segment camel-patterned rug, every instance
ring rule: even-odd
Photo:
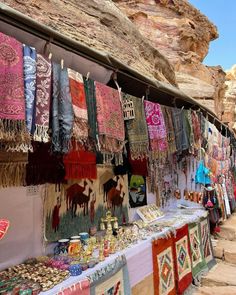
[[[44,227],[45,239],[52,242],[62,238],[67,238],[74,235],[77,235],[81,232],[88,232],[89,228],[95,225],[99,229],[101,217],[105,216],[108,207],[114,215],[118,217],[119,223],[128,222],[128,204],[129,200],[128,195],[128,175],[115,176],[111,168],[98,167],[98,176],[96,180],[88,179],[83,179],[80,181],[68,181],[68,183],[61,186],[60,192],[55,185],[48,184],[46,187],[44,199]]]

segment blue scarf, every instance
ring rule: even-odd
[[[24,44],[23,49],[24,75],[24,83],[25,101],[26,123],[28,131],[32,134],[34,130],[35,118],[35,109],[36,103],[35,105],[36,99],[35,101],[36,93],[36,50],[33,48],[25,45]]]

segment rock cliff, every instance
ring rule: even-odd
[[[91,0],[87,1],[67,0],[4,0],[1,2],[19,11],[39,22],[46,25],[75,40],[83,43],[93,48],[110,54],[122,62],[137,70],[141,73],[152,78],[168,82],[172,84],[176,84],[175,76],[173,68],[165,57],[155,48],[147,40],[125,14],[121,12],[111,0]]]
[[[222,102],[224,94],[224,85],[225,75],[221,67],[207,67],[201,63],[207,54],[210,42],[218,37],[217,28],[198,10],[185,0],[113,0],[117,5],[139,29],[142,34],[150,41],[152,45],[168,58],[176,73],[176,77],[179,87],[189,95],[195,98],[212,109],[221,117],[222,107]]]

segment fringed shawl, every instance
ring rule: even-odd
[[[125,142],[125,135],[123,113],[120,100],[119,93],[118,91],[114,89],[100,83],[96,81],[96,90],[97,112],[97,117],[99,136],[100,149],[103,154],[104,163],[111,163],[112,158],[115,158],[115,164],[117,165],[122,164],[122,154]]]
[[[49,142],[49,136],[48,132],[49,128],[49,122],[51,98],[51,76],[52,72],[51,65],[51,61],[39,54],[37,56],[36,89],[36,112],[35,121],[34,140],[41,142]]]
[[[147,124],[145,119],[145,115],[144,106],[142,100],[142,99],[126,94],[124,94],[123,98],[127,97],[133,101],[134,108],[135,114],[135,118],[130,120],[126,120],[126,126],[128,137],[131,156],[132,159],[146,158],[148,153],[149,147],[149,142]]]
[[[25,45],[23,45],[24,63],[24,75],[25,97],[26,119],[26,123],[29,133],[33,133],[32,132],[34,128],[35,120],[35,109],[36,103],[35,105],[36,87],[36,49]]]
[[[164,152],[167,152],[167,136],[165,124],[163,115],[159,104],[148,101],[144,101],[145,112],[148,129],[150,144],[150,148],[153,154],[157,154],[158,158]]]
[[[162,111],[164,118],[166,129],[167,134],[168,148],[168,152],[171,154],[176,152],[175,134],[172,118],[172,113],[171,108],[166,106],[162,106]]]
[[[70,69],[68,69],[69,80],[70,86],[70,90],[74,115],[73,133],[72,135],[74,140],[82,144],[84,144],[88,139],[88,115],[86,101],[84,86],[83,78],[81,74]]]
[[[66,68],[61,69],[61,67],[59,64],[53,63],[53,100],[52,105],[53,103],[52,110],[52,137],[53,151],[65,154],[69,152],[69,144],[71,139],[73,127],[74,117],[73,111],[72,102],[70,91],[69,82],[68,72]]]
[[[0,140],[6,143],[6,145],[9,149],[27,152],[30,141],[30,135],[27,131],[25,120],[25,107],[24,90],[23,67],[23,51],[22,44],[15,39],[0,33],[0,102],[1,100],[0,109]]]

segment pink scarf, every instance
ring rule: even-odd
[[[12,37],[7,36],[0,32],[0,103],[0,140],[6,142],[6,145],[16,149],[16,146],[20,144],[29,143],[30,137],[29,133],[27,132],[25,120],[25,105],[23,71],[23,49],[22,44]]]
[[[100,83],[96,81],[96,91],[97,113],[97,117],[99,137],[100,149],[104,156],[104,163],[108,163],[114,156],[117,164],[122,164],[122,155],[123,149],[125,142],[125,138],[124,121],[122,108],[118,91],[114,89]]]
[[[149,136],[151,151],[154,152],[163,152],[167,151],[168,146],[167,143],[167,136],[166,129],[163,116],[160,105],[158,103],[154,103],[149,101],[144,101],[146,120],[148,127]]]

